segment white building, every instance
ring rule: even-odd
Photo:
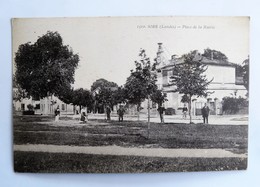
[[[40,102],[39,100],[35,100],[31,97],[29,98],[25,98],[18,100],[13,99],[13,107],[14,111],[20,111],[18,112],[22,111],[29,110],[28,105],[32,105],[34,107],[34,111],[37,113],[39,112],[40,108]],[[18,98],[17,93],[18,95],[18,88],[15,88],[14,86],[13,91],[13,98]]]
[[[74,114],[74,110],[75,110],[74,106],[70,104],[67,104],[61,101],[58,97],[54,96],[49,96],[51,97],[46,97],[42,99],[40,99],[40,113],[44,115],[53,114],[54,114],[55,109],[59,106],[60,112],[62,114]]]
[[[200,115],[201,109],[204,103],[208,103],[212,114],[222,114],[222,107],[221,102],[223,98],[227,96],[242,97],[246,97],[247,90],[242,84],[241,78],[236,77],[236,69],[235,64],[228,62],[224,63],[212,58],[208,59],[197,53],[197,57],[202,59],[202,63],[207,65],[207,69],[205,73],[207,80],[213,80],[208,87],[208,91],[212,93],[206,98],[193,96],[192,101],[192,114],[196,115]],[[158,64],[158,75],[157,73],[158,81],[158,86],[167,96],[168,101],[165,102],[165,108],[173,108],[177,114],[182,112],[182,108],[184,104],[181,101],[183,95],[175,92],[173,92],[174,86],[170,83],[170,79],[175,64],[183,63],[183,58],[177,58],[173,54],[172,59],[169,60],[165,57],[163,48],[161,43],[159,43],[159,46],[156,59]]]
[[[74,109],[73,105],[69,104],[66,104],[59,99],[55,96],[49,96],[51,97],[46,97],[42,99],[38,100],[35,100],[31,98],[33,97],[28,98],[24,98],[19,101],[20,100],[13,100],[13,107],[14,111],[22,112],[23,111],[29,110],[28,107],[28,105],[32,105],[34,108],[35,114],[40,114],[45,115],[54,114],[55,109],[59,106],[61,114],[74,114]],[[17,93],[17,88],[13,88],[13,94],[15,94]],[[15,99],[15,95],[14,96]]]

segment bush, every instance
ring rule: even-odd
[[[34,115],[36,113],[34,111],[30,110],[25,110],[27,111],[23,111],[23,115]]]
[[[29,111],[33,111],[34,107],[32,104],[28,104],[27,107]]]
[[[240,98],[228,97],[224,97],[222,101],[222,105],[223,113],[228,114],[234,114],[238,113],[240,109],[248,106],[248,102],[245,98],[239,97]]]
[[[167,108],[165,112],[165,115],[175,115],[175,109],[171,108]]]
[[[40,104],[35,104],[37,105],[33,108],[36,109],[40,109]]]

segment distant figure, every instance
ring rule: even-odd
[[[83,112],[82,111],[80,121],[84,123],[87,123],[88,119],[86,114],[87,113]]]
[[[80,121],[84,123],[87,123],[88,119],[87,111],[84,109],[82,109],[81,112],[80,117]]]
[[[60,113],[59,105],[58,105],[55,111],[55,122],[58,122],[59,121]]]
[[[188,109],[185,104],[182,111],[183,113],[183,119],[186,119],[187,115]]]
[[[117,113],[119,116],[119,122],[122,121],[123,123],[123,118],[125,111],[125,110],[122,105],[120,105],[118,111],[117,109]]]
[[[209,108],[206,103],[205,104],[201,111],[202,112],[203,120],[204,125],[205,123],[208,124],[208,118],[210,109]]]
[[[110,113],[111,115],[111,108],[108,106],[107,105],[106,110],[107,120],[111,120]]]
[[[163,106],[159,106],[157,110],[159,112],[161,123],[164,123],[164,113],[166,110]]]

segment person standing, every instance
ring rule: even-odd
[[[80,121],[83,123],[87,123],[88,121],[88,117],[86,108],[84,108],[81,110],[80,117]]]
[[[117,113],[119,116],[119,122],[121,122],[122,121],[123,123],[123,118],[125,111],[125,110],[122,105],[120,105],[118,110]]]
[[[157,110],[159,112],[161,123],[164,123],[164,113],[166,110],[163,106],[159,106]]]
[[[202,111],[203,121],[204,125],[205,123],[208,124],[208,118],[210,109],[209,108],[205,102],[204,108],[203,106]]]
[[[187,105],[184,105],[183,109],[182,113],[183,111],[183,119],[186,119],[188,110],[189,109],[185,106]]]
[[[55,111],[55,122],[58,122],[59,121],[60,113],[59,105],[58,105]]]
[[[106,108],[106,110],[107,120],[110,121],[111,119],[110,115],[111,113],[111,109],[108,105]]]

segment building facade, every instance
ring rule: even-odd
[[[210,92],[207,98],[194,96],[192,98],[192,111],[191,111],[193,115],[201,115],[201,109],[206,102],[209,106],[211,115],[218,114],[222,114],[222,106],[221,102],[223,98],[228,96],[233,97],[246,97],[247,91],[243,84],[243,82],[240,77],[236,77],[236,68],[235,64],[228,62],[223,63],[223,62],[213,58],[209,59],[203,56],[199,53],[197,53],[195,58],[200,58],[202,63],[206,65],[207,69],[205,73],[207,80],[212,80],[208,87],[208,92]],[[158,65],[157,74],[158,79],[157,84],[159,88],[167,95],[167,100],[164,104],[166,108],[170,108],[174,109],[175,113],[178,114],[182,113],[182,109],[185,103],[182,103],[181,100],[183,95],[172,91],[174,91],[176,87],[170,83],[173,69],[176,64],[184,63],[182,58],[178,58],[174,55],[169,60],[165,57],[163,47],[161,42],[159,45],[156,60]]]
[[[21,112],[29,110],[28,105],[32,105],[34,109],[35,114],[47,115],[54,114],[55,109],[59,106],[61,114],[74,114],[75,109],[73,105],[62,102],[58,97],[54,96],[49,96],[51,97],[46,97],[39,100],[36,100],[31,97],[29,98],[23,98],[19,100],[13,100],[13,110],[16,112]],[[14,94],[16,93],[16,89],[18,88],[13,88]]]
[[[51,97],[47,97],[40,99],[40,113],[44,115],[53,114],[54,114],[55,109],[59,106],[60,112],[62,114],[74,114],[75,109],[73,105],[69,104],[67,104],[61,101],[58,97],[54,96],[49,96]]]

